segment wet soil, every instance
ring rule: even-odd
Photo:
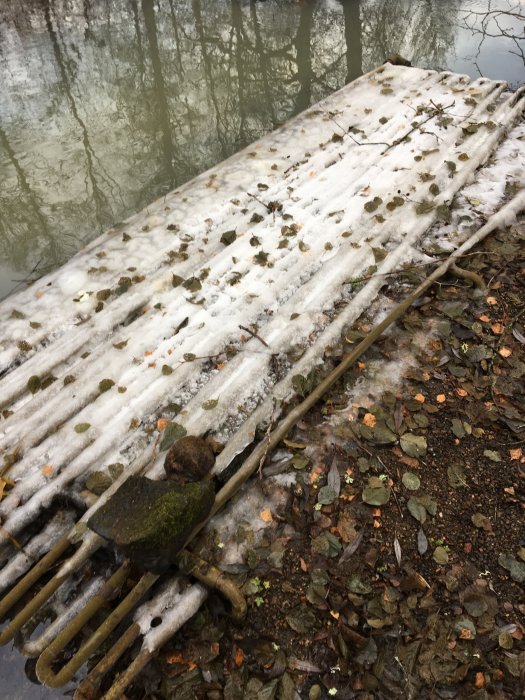
[[[285,509],[277,515],[261,541],[248,550],[233,576],[247,595],[249,608],[245,622],[233,626],[223,601],[213,594],[207,605],[162,652],[129,697],[226,700],[281,698],[524,698],[525,676],[525,538],[523,524],[525,501],[525,407],[524,403],[525,227],[521,224],[493,235],[467,258],[462,266],[480,274],[489,287],[486,293],[451,275],[412,308],[395,330],[381,339],[289,436],[297,477]],[[396,387],[357,395],[353,387],[380,361],[391,361],[408,352],[415,360]],[[352,338],[367,331],[369,322],[365,317],[348,333],[343,347],[332,349],[326,365],[333,363]],[[390,281],[385,293],[394,302],[405,294],[402,279]]]

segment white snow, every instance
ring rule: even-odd
[[[157,453],[158,418],[173,418],[191,434],[210,432],[227,443],[214,468],[219,472],[254,439],[257,426],[280,414],[280,401],[292,396],[292,376],[309,372],[339,339],[342,331],[374,303],[388,274],[408,263],[428,260],[432,245],[465,251],[473,243],[473,233],[487,217],[491,226],[509,221],[525,203],[525,194],[497,215],[505,199],[505,183],[517,190],[525,182],[524,125],[519,123],[525,102],[523,94],[508,94],[504,83],[387,65],[372,71],[240,153],[180,188],[92,242],[63,268],[0,304],[0,406],[5,412],[0,424],[0,451],[22,455],[8,472],[15,485],[0,503],[0,542],[8,542],[48,507],[54,496],[68,488],[82,490],[89,474],[119,461],[126,469],[69,535],[81,545],[75,554],[60,567],[59,574],[68,577],[101,545],[101,539],[85,531],[85,520],[132,473],[161,474],[164,453]],[[181,593],[161,592],[138,615],[146,649],[153,650],[197,609],[207,594],[201,586],[194,586]],[[0,574],[0,585],[10,585],[30,563],[18,555]],[[253,510],[269,504],[239,500],[235,517],[254,519]],[[232,532],[232,514],[215,518],[214,525],[226,542]],[[35,537],[28,546],[36,558],[45,551],[45,537]],[[404,371],[406,357],[387,368],[393,378]],[[45,389],[37,390],[35,376],[44,381],[55,378]],[[225,549],[229,561],[234,561],[240,551]],[[107,391],[101,391],[101,380],[115,382]],[[168,405],[178,404],[181,410],[175,418]],[[161,626],[150,628],[154,616],[162,617]],[[450,208],[450,223],[437,218]]]

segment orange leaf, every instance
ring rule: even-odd
[[[465,397],[469,394],[468,393],[465,389],[459,388],[457,389],[456,390],[456,394],[461,397]]]
[[[153,351],[145,351],[144,354],[145,357],[151,356],[153,353]]]
[[[510,356],[511,354],[512,356],[512,351],[510,348],[503,346],[498,351],[501,356],[505,358]]]
[[[234,663],[235,663],[237,667],[239,667],[243,664],[244,658],[244,653],[242,649],[238,647],[236,647],[234,658]]]
[[[443,403],[446,401],[446,397],[444,394],[440,394],[436,396],[436,401],[439,403]]]
[[[417,402],[424,403],[425,401],[425,396],[419,393],[415,395],[414,398]]]
[[[522,454],[522,448],[517,448],[515,449],[511,449],[509,450],[510,456],[511,461],[518,460],[521,458]]]
[[[483,672],[480,671],[476,673],[475,677],[475,681],[474,683],[475,687],[479,689],[484,687],[485,683],[485,677]]]
[[[269,509],[265,509],[260,512],[259,516],[263,522],[268,523],[272,522],[273,519],[271,510]]]
[[[422,377],[425,382],[430,380],[431,376],[429,372],[425,371],[422,373]]]
[[[490,321],[490,317],[488,315],[484,314],[483,314],[478,317],[480,321],[484,322],[488,322]]]
[[[374,427],[377,421],[376,417],[372,414],[367,412],[363,418],[363,424],[366,426],[370,427]]]
[[[302,571],[306,573],[307,571],[308,573],[308,565],[303,558],[300,558],[300,566]]]
[[[174,652],[167,653],[165,657],[167,663],[171,665],[172,664],[184,664],[186,663],[183,657],[181,652],[173,651]]]
[[[498,322],[491,325],[491,330],[494,334],[499,335],[501,335],[504,331],[504,326],[500,323]]]
[[[323,470],[320,466],[316,466],[312,471],[309,476],[309,480],[311,484],[315,483],[321,474],[322,474]]]
[[[498,301],[495,297],[491,296],[486,298],[486,300],[489,305],[497,305]]]
[[[54,472],[54,468],[52,465],[48,464],[47,464],[42,467],[42,474],[47,477],[48,476],[52,476],[50,475]]]
[[[163,418],[159,418],[157,422],[157,430],[160,432],[164,431],[167,426],[170,422],[170,420]]]
[[[330,615],[336,620],[338,620],[340,616],[340,613],[334,610],[330,610]]]
[[[37,290],[35,293],[35,297],[37,298],[39,298],[44,295],[44,291],[41,290]]]

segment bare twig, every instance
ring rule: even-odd
[[[264,346],[268,348],[270,347],[266,341],[255,332],[250,329],[249,328],[242,325],[238,325],[239,329],[243,330],[248,333],[254,338],[255,338],[261,342]]]

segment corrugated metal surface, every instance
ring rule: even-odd
[[[355,320],[377,295],[384,278],[376,274],[364,286],[354,283],[377,265],[377,273],[391,272],[409,261],[425,258],[418,246],[435,222],[447,220],[452,200],[488,158],[523,110],[523,97],[505,93],[505,84],[482,79],[471,83],[466,76],[387,66],[368,74],[250,147],[109,231],[60,269],[0,305],[0,404],[4,412],[0,427],[0,444],[14,485],[0,503],[2,555],[1,587],[7,588],[56,540],[71,528],[71,522],[57,517],[39,539],[28,539],[26,527],[50,506],[56,494],[82,491],[92,471],[104,471],[115,479],[115,463],[125,467],[110,492],[131,473],[146,470],[151,477],[160,475],[164,455],[156,449],[158,418],[172,419],[193,434],[209,431],[226,444],[215,469],[221,470],[252,440],[257,426],[279,411],[279,400],[292,394],[292,376],[306,373],[322,359],[324,348],[337,341],[344,326]],[[73,571],[101,542],[77,528],[70,539],[84,538],[84,546],[65,572]],[[25,651],[37,654],[48,638]],[[13,537],[26,549],[16,555]]]

